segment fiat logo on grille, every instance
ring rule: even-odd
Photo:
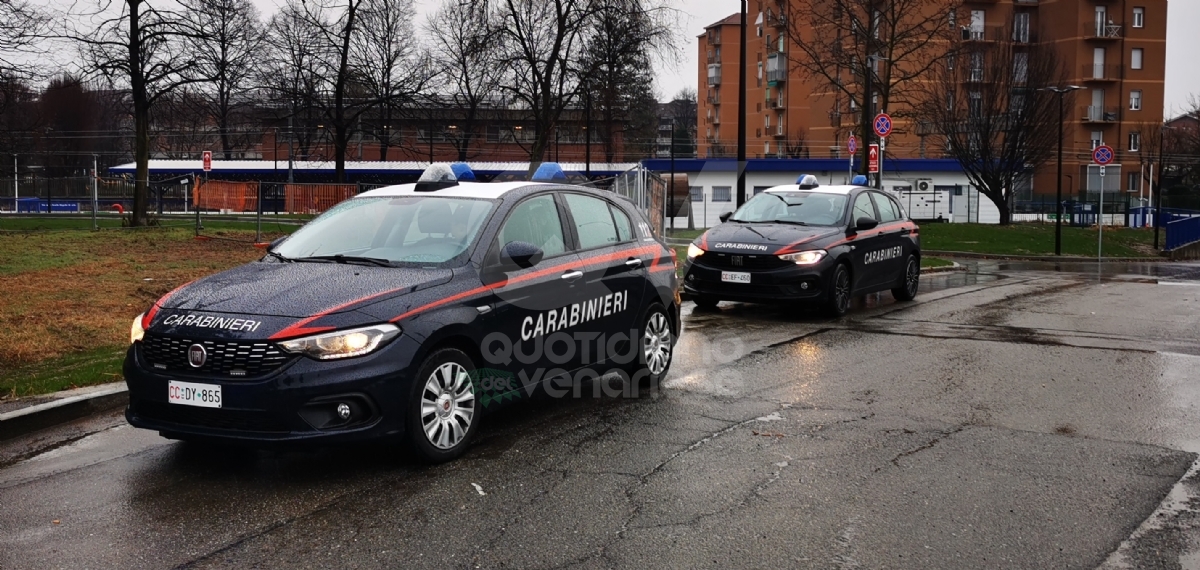
[[[731,262],[733,266],[740,267],[744,265],[744,260],[743,256],[737,255],[731,257]]]
[[[194,368],[199,368],[203,366],[207,359],[207,352],[204,346],[198,344],[194,344],[189,347],[187,355],[189,364]]]

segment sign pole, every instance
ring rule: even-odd
[[[1105,185],[1104,182],[1106,166],[1112,162],[1115,157],[1115,153],[1113,149],[1106,145],[1099,145],[1093,151],[1092,156],[1094,163],[1099,166],[1100,189],[1099,211],[1097,213],[1098,237],[1098,278],[1102,280],[1102,269],[1101,271],[1102,257],[1103,217],[1103,209]]]
[[[92,197],[92,219],[93,231],[98,231],[97,211],[98,207],[98,156],[93,153],[93,173],[92,188],[93,192]]]

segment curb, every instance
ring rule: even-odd
[[[954,257],[972,259],[989,259],[1023,261],[1070,262],[1096,262],[1097,258],[1093,257],[1071,256],[1038,256],[1006,255],[971,252],[966,252],[935,250],[922,250],[923,255],[938,257]],[[1103,257],[1104,262],[1170,262],[1170,259],[1163,257]]]
[[[62,392],[57,397],[42,403],[0,414],[0,441],[6,440],[87,416],[91,414],[110,410],[124,406],[128,403],[127,385],[123,382]]]

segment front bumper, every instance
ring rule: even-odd
[[[826,295],[829,270],[837,264],[833,260],[826,259],[814,265],[804,266],[790,266],[772,269],[750,269],[739,272],[751,274],[750,283],[722,282],[721,277],[722,271],[737,271],[729,268],[722,269],[706,266],[700,258],[687,261],[684,268],[683,291],[691,295],[730,301],[761,303],[794,303],[822,300]]]
[[[143,358],[139,344],[129,347],[123,369],[131,398],[125,417],[135,427],[156,430],[169,437],[264,443],[306,442],[337,444],[403,435],[406,411],[414,370],[410,370],[419,347],[416,341],[402,334],[377,352],[363,357],[321,362],[299,356],[273,373],[257,378],[238,378],[173,374],[154,370]],[[168,403],[168,384],[170,380],[221,385],[222,408],[205,408]],[[351,418],[343,422],[334,412],[339,403],[348,403],[352,410]]]

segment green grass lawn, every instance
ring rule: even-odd
[[[121,369],[126,350],[126,346],[108,346],[70,354],[28,365],[20,366],[0,373],[0,398],[53,393],[61,390],[119,381],[123,379]]]
[[[952,266],[953,262],[947,260],[934,257],[923,257],[921,265],[922,269],[927,269]]]
[[[925,223],[920,228],[923,249],[929,250],[966,252],[1018,256],[1024,255],[1039,256],[1054,255],[1055,229],[1053,224],[1015,224],[1004,227],[996,225],[975,224]],[[1103,254],[1107,257],[1141,257],[1152,258],[1158,256],[1152,247],[1153,230],[1142,229],[1106,228],[1103,234]],[[1070,256],[1096,256],[1098,231],[1093,228],[1064,227],[1062,229],[1062,254]]]

